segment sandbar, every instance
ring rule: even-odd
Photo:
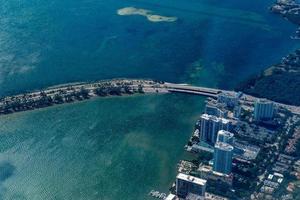
[[[117,9],[117,14],[122,16],[129,15],[140,15],[146,17],[149,21],[154,22],[175,22],[177,19],[177,17],[170,17],[154,14],[153,15],[153,11],[139,8],[131,7],[124,7],[126,8],[122,8],[118,10]]]

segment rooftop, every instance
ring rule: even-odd
[[[204,196],[200,196],[192,193],[190,193],[186,196],[186,200],[204,200],[205,197]]]
[[[206,114],[202,114],[201,117],[202,118],[208,120],[213,120],[217,122],[221,121],[223,123],[228,123],[231,121],[229,120],[224,118],[220,118],[215,116]]]
[[[169,194],[166,198],[165,200],[175,200],[176,198],[177,197],[173,194]]]
[[[216,148],[221,149],[227,151],[233,151],[234,148],[230,144],[222,142],[216,142],[215,147]]]
[[[265,104],[273,104],[273,102],[268,100],[269,99],[260,98],[262,99],[258,99],[257,98],[256,103]]]
[[[207,165],[202,165],[201,167],[200,165],[198,170],[201,172],[211,173],[212,174],[216,176],[223,177],[229,177],[229,176],[228,174],[224,174],[220,172],[213,171],[213,168],[211,166]]]
[[[202,186],[206,185],[206,183],[207,181],[203,179],[188,175],[181,173],[179,173],[176,178],[179,179],[184,180],[189,182],[194,183],[198,185],[202,185]]]
[[[234,134],[228,131],[223,130],[219,130],[221,131],[218,131],[218,136],[220,134],[230,137],[234,137]]]

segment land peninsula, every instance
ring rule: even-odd
[[[248,94],[253,95],[258,97],[267,98],[274,101],[286,104],[300,106],[300,49],[297,49],[296,51],[288,55],[283,57],[280,62],[271,66],[259,74],[251,77],[247,80],[239,84],[236,88],[237,91],[242,91]],[[293,0],[278,0],[271,8],[271,12],[277,13],[297,25],[300,25],[300,4]],[[300,39],[300,28],[298,28],[295,36],[291,36],[291,39]]]
[[[56,86],[47,88],[43,90],[31,92],[13,96],[9,96],[0,98],[0,115],[10,114],[11,113],[24,111],[37,109],[41,108],[48,107],[59,104],[70,103],[89,99],[95,97],[119,96],[124,95],[128,95],[150,93],[162,93],[167,91],[163,88],[159,88],[155,85],[159,83],[159,82],[151,80],[125,79],[114,79],[112,80],[105,80],[96,82],[82,83],[73,83],[61,85]]]
[[[196,199],[188,187],[180,187],[184,185],[197,186],[202,189],[196,195],[200,196],[199,199],[220,199],[225,200],[234,199],[238,200],[242,199],[263,200],[268,199],[272,200],[283,199],[287,200],[300,199],[299,185],[300,161],[299,151],[300,147],[300,115],[292,109],[287,109],[291,106],[283,104],[300,105],[300,48],[294,52],[282,58],[280,63],[274,65],[265,70],[260,74],[241,83],[236,89],[236,93],[227,93],[223,91],[217,95],[217,99],[209,98],[207,99],[204,113],[195,124],[194,131],[185,148],[188,152],[193,153],[197,156],[194,160],[181,160],[178,164],[178,173],[175,183],[170,190],[171,194],[165,199]],[[288,20],[297,23],[300,15],[300,7],[294,0],[278,0],[276,5],[283,6],[280,14],[284,15]],[[159,198],[161,194],[151,190],[150,195]],[[300,29],[298,29],[296,37],[290,39],[300,39]],[[266,114],[271,117],[257,117]],[[182,178],[182,174],[186,174],[187,178]],[[220,171],[219,167],[223,167]]]
[[[4,115],[19,112],[53,106],[59,104],[69,103],[86,100],[97,97],[118,96],[126,95],[143,94],[170,93],[182,93],[192,95],[198,95],[207,97],[217,99],[220,94],[224,94],[233,96],[237,95],[237,92],[212,88],[188,85],[189,84],[178,84],[161,81],[146,79],[114,79],[110,80],[105,80],[93,82],[72,83],[54,86],[45,89],[12,96],[0,97],[0,115]],[[300,106],[293,106],[286,104],[275,102],[275,104],[288,110],[294,113],[300,114]],[[258,99],[257,97],[244,94],[244,101],[253,102]]]
[[[277,0],[275,4],[273,4],[270,8],[271,12],[275,13],[280,15],[297,26],[300,26],[300,4],[295,0]],[[291,36],[291,39],[300,39],[300,27],[298,27],[298,28],[294,36]]]
[[[273,5],[270,8],[272,12],[277,13],[281,15],[288,20],[295,24],[300,25],[300,4],[298,3],[294,0],[277,0],[277,2]]]
[[[243,82],[237,86],[236,90],[245,92],[245,93],[259,97],[267,98],[275,101],[287,104],[295,105],[299,106],[300,104],[300,50],[296,50],[295,52],[288,55],[282,58],[280,63],[271,66],[258,75],[254,76]]]
[[[126,8],[119,9],[117,12],[117,14],[122,16],[131,15],[140,15],[146,17],[149,21],[154,22],[174,22],[178,19],[175,17],[171,17],[163,16],[155,14],[153,14],[153,11],[149,10],[132,7],[124,7]]]

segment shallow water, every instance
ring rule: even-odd
[[[2,117],[0,121],[0,174],[8,174],[6,178],[0,181],[0,199],[28,199],[33,200],[38,199],[101,199],[145,199],[150,190],[155,189],[167,192],[174,180],[176,163],[183,154],[183,148],[193,128],[193,124],[202,108],[200,97],[186,97],[170,94],[172,95],[157,95],[100,99],[96,99],[86,102],[54,107],[36,111],[20,113]],[[199,105],[191,108],[185,104]]]
[[[0,0],[0,96],[67,82],[105,79],[118,77],[151,78],[176,82],[184,82],[215,87],[230,88],[248,75],[255,73],[280,60],[281,57],[299,46],[296,42],[288,39],[295,29],[293,25],[267,11],[268,6],[274,1],[198,0],[123,0],[76,0],[52,1],[32,0],[24,1],[12,0],[8,1]],[[0,199],[26,199],[30,200],[51,199],[87,199],[116,200],[120,199],[133,200],[145,199],[150,190],[155,189],[166,192],[174,180],[176,164],[184,155],[183,147],[190,135],[197,117],[203,111],[204,99],[200,97],[170,94],[164,95],[141,96],[99,99],[0,117]],[[177,17],[178,21],[170,23],[153,23],[141,16],[118,16],[116,10],[129,6],[150,10],[160,15]]]

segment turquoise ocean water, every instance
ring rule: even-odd
[[[175,82],[184,82],[215,87],[230,88],[244,78],[265,68],[270,65],[279,61],[280,57],[297,48],[299,44],[289,38],[296,28],[279,17],[268,13],[268,6],[274,1],[268,0],[255,1],[217,0],[67,0],[62,1],[20,0],[0,1],[0,96],[7,95],[73,81],[83,81],[105,79],[118,77],[141,78],[151,78]],[[167,192],[174,180],[177,161],[184,156],[183,147],[190,135],[197,117],[203,111],[204,99],[199,97],[170,94],[100,99],[0,117],[0,200],[17,199],[37,200],[46,199],[137,200],[148,199],[147,194],[152,188]],[[156,14],[177,17],[178,21],[171,23],[153,23],[141,16],[120,16],[116,14],[117,10],[129,6],[151,10]]]

